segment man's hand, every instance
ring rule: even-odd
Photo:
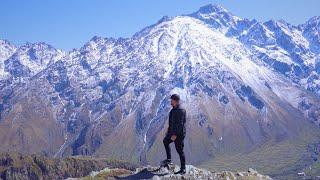
[[[171,138],[172,141],[175,141],[177,137],[176,135],[172,135]]]

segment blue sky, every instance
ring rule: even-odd
[[[254,18],[260,21],[265,21],[271,19],[283,19],[292,24],[301,24],[313,16],[320,16],[320,0],[157,0],[159,1],[151,0],[1,0],[0,5],[0,39],[6,39],[18,45],[28,42],[45,42],[61,49],[68,50],[80,47],[95,35],[106,37],[129,37],[146,26],[153,24],[163,16],[167,15],[172,16],[191,13],[197,11],[201,6],[212,3],[220,4],[234,14],[240,17]]]

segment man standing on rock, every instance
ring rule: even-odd
[[[186,129],[185,125],[186,121],[186,110],[181,107],[180,106],[180,99],[179,95],[175,94],[174,94],[170,97],[171,101],[171,104],[172,108],[169,114],[169,126],[165,137],[163,141],[165,147],[167,158],[167,159],[163,161],[163,162],[167,164],[171,163],[171,153],[169,144],[173,142],[178,153],[179,154],[181,166],[180,171],[179,171],[174,174],[186,174],[185,157],[183,149],[184,147],[184,141],[183,143],[186,133]]]

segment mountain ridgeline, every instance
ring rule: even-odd
[[[197,12],[186,15],[163,18],[156,23],[141,30],[129,38],[110,38],[94,37],[81,48],[66,52],[44,43],[28,43],[18,47],[6,40],[0,40],[0,137],[1,143],[0,152],[15,151],[26,154],[39,153],[54,157],[63,157],[73,155],[88,155],[98,157],[107,157],[142,164],[156,164],[165,157],[162,140],[167,127],[168,113],[171,107],[168,99],[172,93],[179,93],[182,99],[182,104],[187,111],[187,133],[185,148],[188,164],[194,164],[215,170],[242,169],[252,167],[263,173],[276,177],[293,174],[317,163],[319,156],[320,130],[320,17],[314,17],[303,24],[295,26],[282,20],[262,22],[237,17],[219,5],[209,5],[201,7]]]

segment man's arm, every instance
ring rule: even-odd
[[[172,111],[170,111],[169,114],[168,123],[167,134],[172,134],[172,122],[171,124],[172,118]]]
[[[184,108],[182,111],[182,124],[183,126],[181,127],[184,127],[186,122],[186,111]]]
[[[186,130],[186,111],[184,108],[182,112],[183,112],[182,123],[182,127],[181,125],[183,136],[187,135],[185,134],[186,132],[185,133]]]

